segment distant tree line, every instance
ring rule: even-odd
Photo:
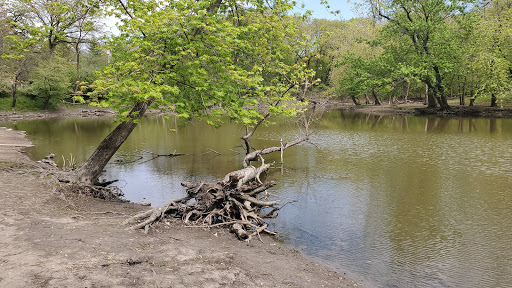
[[[364,102],[373,104],[406,102],[413,98],[422,98],[429,107],[449,108],[449,99],[457,98],[460,105],[472,105],[476,98],[488,102],[491,107],[512,100],[512,0],[475,1],[405,0],[366,0],[358,2],[359,11],[367,16],[345,21],[315,19],[305,16],[289,16],[296,21],[301,41],[294,42],[296,52],[285,55],[287,65],[302,65],[316,74],[308,78],[295,93],[306,92],[310,86],[331,96],[351,99],[357,105]],[[110,50],[130,48],[106,46],[108,36],[104,24],[111,8],[127,1],[81,0],[0,0],[0,98],[10,98],[12,108],[17,104],[18,94],[30,98],[39,109],[48,109],[63,101],[97,101],[100,94],[90,94],[95,88],[94,82],[99,78],[94,72],[106,67]]]
[[[503,101],[510,102],[512,98],[512,1],[508,0],[474,1],[414,0],[359,0],[359,9],[366,13],[367,17],[343,21],[313,20],[303,28],[315,39],[315,60],[311,64],[324,84],[329,86],[330,94],[351,98],[357,106],[362,100],[368,103],[380,104],[384,101],[391,103],[406,101],[411,97],[422,97],[429,107],[439,107],[445,109],[449,107],[448,100],[457,97],[460,105],[472,105],[476,98],[485,102],[494,107]]]

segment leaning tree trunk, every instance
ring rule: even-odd
[[[120,147],[125,141],[137,125],[137,120],[142,117],[153,100],[151,98],[150,100],[137,102],[129,113],[130,120],[121,123],[101,142],[95,152],[90,156],[88,160],[79,167],[76,171],[77,180],[87,184],[92,184],[96,183],[105,166]]]
[[[381,102],[374,90],[372,90],[372,96],[373,96],[375,100],[374,105],[381,105]]]
[[[368,96],[367,92],[365,92],[365,103],[366,105],[370,104],[370,100]]]
[[[475,90],[471,89],[470,96],[470,101],[469,106],[474,106],[474,102],[476,99],[476,97],[474,95],[474,91]]]
[[[354,105],[358,106],[361,105],[358,100],[355,96],[351,96],[352,102],[353,100]]]

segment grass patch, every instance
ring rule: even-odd
[[[12,98],[10,97],[4,97],[0,98],[0,111],[37,111],[42,110],[43,104],[41,100],[39,99],[35,99],[35,100],[29,97],[23,95],[19,95],[17,98],[16,106],[14,109],[12,106]]]
[[[473,105],[479,107],[490,107],[491,103],[491,99],[482,97],[483,98],[476,98]],[[501,99],[499,98],[497,102],[498,107],[499,107],[503,104],[503,108],[512,108],[512,98],[505,98]],[[451,106],[459,106],[459,102],[460,103],[458,98],[453,98],[448,100],[448,104]],[[464,106],[469,106],[470,101],[469,97],[465,99],[466,105]],[[499,102],[502,100],[503,102],[504,103]]]

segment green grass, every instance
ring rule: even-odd
[[[44,99],[36,97],[35,99],[26,96],[21,92],[17,97],[16,108],[15,106],[14,111],[22,111],[27,112],[32,111],[51,110],[56,109],[56,106],[61,105],[51,101],[49,105],[55,105],[47,108],[49,109],[43,109],[44,105]],[[4,94],[0,99],[0,111],[13,111],[12,104],[12,98]]]
[[[43,103],[39,100],[33,100],[30,98],[23,95],[19,95],[17,98],[16,106],[14,109],[16,111],[37,111],[42,110]],[[0,100],[0,111],[13,111],[12,104],[12,98],[10,97],[1,97]]]
[[[474,106],[484,107],[488,107],[491,103],[491,99],[489,98],[476,98],[474,104]],[[506,108],[511,108],[512,104],[512,98],[504,98],[503,101],[503,107]],[[453,98],[448,100],[448,104],[451,106],[458,106],[459,104],[459,98]],[[469,106],[470,101],[469,97],[465,99],[466,105],[464,106]],[[497,103],[498,107],[502,106],[501,105],[500,98]]]

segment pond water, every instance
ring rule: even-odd
[[[311,141],[285,151],[284,166],[271,169],[266,178],[279,182],[270,192],[276,196],[298,200],[282,209],[272,228],[280,233],[283,241],[310,256],[370,286],[383,287],[512,287],[512,119],[457,119],[367,115],[331,110],[317,122]],[[144,119],[108,166],[104,178],[117,179],[127,198],[136,202],[150,202],[157,206],[184,195],[185,191],[179,184],[183,181],[216,181],[229,172],[240,168],[243,157],[240,138],[244,131],[238,126],[229,124],[217,129],[195,121],[184,126],[174,120],[155,117]],[[0,124],[27,131],[36,146],[27,150],[32,159],[40,159],[52,152],[57,155],[56,160],[62,162],[62,155],[68,160],[71,154],[79,163],[84,161],[97,145],[115,126],[114,119],[57,119],[10,122]],[[300,134],[295,123],[277,119],[276,125],[258,130],[253,141],[255,147],[279,146],[279,139],[291,140]],[[168,154],[175,151],[187,155],[173,158],[161,157],[152,160],[153,153]],[[278,154],[265,157],[267,162],[280,159]]]

